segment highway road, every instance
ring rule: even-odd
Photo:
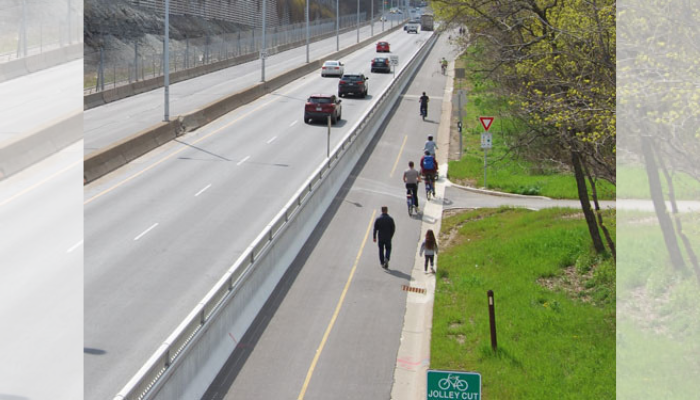
[[[85,151],[86,155],[139,131],[155,125],[163,120],[164,89],[158,89],[85,111]],[[261,81],[261,61],[257,60],[170,85],[170,116],[174,117],[194,110],[210,102],[250,87]],[[306,47],[304,46],[273,55],[267,58],[265,75],[267,80],[284,72],[306,64]],[[310,60],[314,60],[336,52],[336,36],[310,44]],[[340,35],[340,50],[357,43],[357,34],[355,30]],[[360,28],[360,41],[367,39],[371,32],[370,25]],[[375,22],[374,27],[375,37],[382,33],[382,22]],[[391,27],[391,22],[384,22],[385,31]]]
[[[82,142],[78,142],[51,157],[0,182],[0,308],[1,327],[0,332],[0,399],[15,400],[73,400],[82,398],[83,382],[83,360],[81,352],[83,345],[83,267]],[[75,98],[80,99],[79,86],[73,86],[77,90]]]
[[[442,36],[406,92],[386,128],[369,150],[365,162],[359,164],[299,256],[250,330],[239,342],[239,346],[202,400],[241,399],[390,399],[406,305],[406,293],[401,286],[409,284],[422,223],[434,224],[435,220],[410,217],[406,214],[405,191],[401,176],[410,160],[418,162],[427,135],[437,136],[446,78],[439,72],[438,59],[450,54],[446,38]],[[397,227],[389,270],[385,271],[379,265],[376,244],[372,242],[371,226],[382,205],[387,205]],[[425,122],[419,117],[417,97],[424,91],[430,96],[430,115]],[[424,208],[425,198],[422,184],[418,199]]]
[[[80,93],[83,63],[81,59],[11,80],[0,83],[0,122],[0,147],[6,142],[51,124],[57,120],[82,109],[82,97]]]
[[[308,125],[302,121],[303,105],[308,94],[321,92],[336,93],[337,78],[320,78],[320,70],[239,109],[203,128],[166,145],[85,187],[84,203],[85,225],[85,398],[91,400],[113,397],[231,265],[237,257],[286,202],[325,157],[327,130],[324,124]],[[332,130],[332,145],[336,144],[376,99],[374,95],[387,86],[392,78],[391,74],[369,74],[369,64],[376,51],[372,45],[344,59],[347,72],[358,71],[370,75],[369,96],[365,99],[343,99],[343,120]],[[430,34],[409,35],[400,31],[388,36],[393,52],[403,60],[409,59]]]

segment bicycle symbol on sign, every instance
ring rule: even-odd
[[[460,380],[459,376],[450,374],[449,376],[438,381],[438,385],[441,390],[446,390],[452,387],[460,391],[466,391],[468,388],[468,382],[466,381]]]

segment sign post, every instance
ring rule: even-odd
[[[427,400],[441,400],[448,399],[471,400],[481,400],[481,388],[482,384],[481,375],[475,372],[427,370]]]
[[[484,150],[484,188],[487,188],[487,150],[492,148],[492,138],[491,133],[488,133],[489,128],[491,127],[493,123],[494,117],[479,117],[481,123],[485,131],[481,137],[481,146]]]

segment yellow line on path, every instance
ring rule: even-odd
[[[315,354],[314,358],[308,371],[301,391],[298,397],[298,400],[303,400],[314,371],[332,329],[336,321],[353,278],[360,258],[369,236],[376,213],[376,209],[372,214],[366,233],[357,255],[349,276],[330,322],[324,334],[321,342]]]
[[[389,176],[390,178],[394,176],[393,175],[396,169],[401,156],[404,148],[407,141],[407,134],[404,138],[402,145],[396,159],[395,163]]]

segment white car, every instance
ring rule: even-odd
[[[344,65],[339,61],[329,60],[325,61],[322,67],[321,74],[322,77],[331,76],[336,76],[341,77],[344,73]]]

